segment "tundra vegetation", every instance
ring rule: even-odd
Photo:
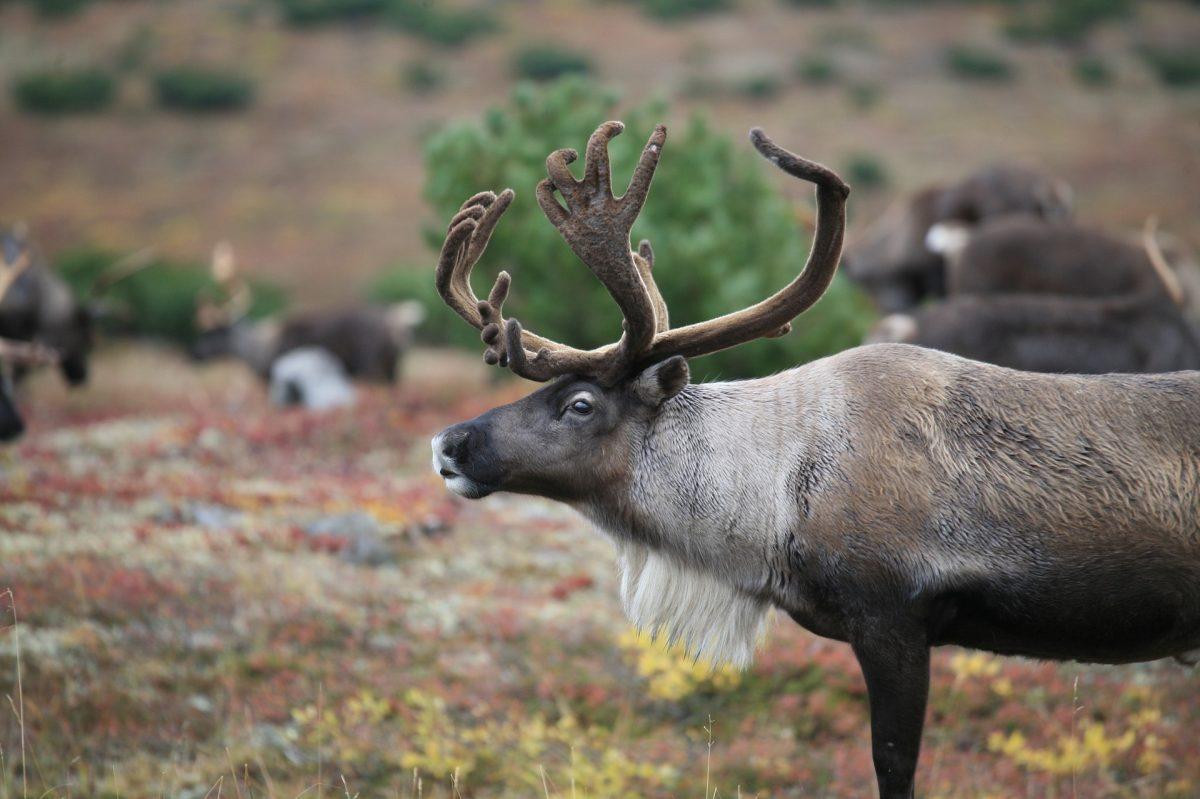
[[[67,393],[52,369],[32,374],[20,398],[29,434],[0,452],[0,590],[0,664],[7,711],[0,715],[0,796],[317,796],[408,797],[769,796],[861,797],[872,779],[865,691],[848,648],[776,622],[749,671],[717,670],[632,634],[619,606],[610,548],[571,513],[546,503],[499,497],[481,505],[454,502],[429,472],[427,438],[438,429],[525,393],[452,350],[418,351],[399,389],[364,388],[355,412],[276,413],[253,376],[237,365],[187,366],[159,345],[110,342],[94,356],[88,391]],[[709,139],[758,124],[840,166],[856,151],[887,157],[889,192],[856,192],[850,234],[858,235],[885,201],[933,177],[952,179],[1001,157],[1029,158],[1078,186],[1087,219],[1130,231],[1158,212],[1166,229],[1200,243],[1200,184],[1176,165],[1192,160],[1190,89],[1161,84],[1141,45],[1178,53],[1194,30],[1194,3],[1129,3],[1129,17],[1099,21],[1061,51],[1003,41],[1005,21],[1044,4],[732,0],[698,15],[655,16],[637,2],[412,2],[392,13],[373,0],[255,0],[231,3],[0,0],[2,85],[52,65],[93,65],[117,78],[120,103],[66,121],[2,108],[0,221],[29,218],[60,266],[114,263],[152,242],[161,246],[153,266],[111,289],[101,331],[145,330],[186,342],[196,288],[212,288],[201,260],[220,236],[255,254],[255,278],[283,286],[296,304],[353,300],[387,261],[376,287],[390,298],[432,297],[431,262],[448,216],[480,183],[420,150],[499,102],[497,117],[513,125],[511,58],[543,18],[557,17],[564,45],[591,58],[598,76],[624,90],[617,107],[569,106],[523,129],[530,151],[519,175],[505,176],[485,153],[469,153],[497,185],[531,186],[546,151],[582,140],[598,119],[620,116],[645,128],[658,114],[631,115],[652,95],[669,98],[675,162],[690,114],[705,104]],[[1110,669],[937,649],[919,785],[942,799],[1110,796],[1183,799],[1200,791],[1194,741],[1200,718],[1195,674],[1166,663]],[[692,240],[695,226],[673,225],[655,243],[677,322],[708,318],[775,288],[704,278],[702,291],[688,292],[675,265],[694,252],[735,267],[773,265],[776,225],[802,255],[809,208],[802,191],[750,156],[742,175],[762,174],[767,245],[736,233],[743,220],[710,188],[695,196],[673,190],[680,218],[698,203],[716,242]],[[153,74],[174,63],[236,64],[249,52],[259,100],[235,117],[189,117],[153,110]],[[589,333],[556,323],[558,288],[527,309],[537,258],[564,249],[523,191],[501,227],[521,224],[532,249],[498,231],[487,254],[497,269],[523,265],[508,306],[570,341],[611,341],[618,321]],[[861,302],[817,325],[833,294],[805,317],[805,333],[692,362],[693,374],[724,377],[789,367],[810,355],[792,348],[862,330],[871,315]],[[947,41],[973,41],[1013,61],[1018,77],[974,103],[975,86],[947,75],[937,55]],[[1075,84],[1070,67],[1082,51],[1106,59],[1117,78],[1110,92]],[[693,48],[711,53],[701,72],[711,91],[696,96],[664,61]],[[827,52],[838,73],[834,87],[808,83],[790,69],[797,52]],[[777,102],[758,102],[733,90],[748,66],[783,78]],[[397,91],[397,71],[410,62],[431,66],[446,78],[436,92]],[[425,344],[479,343],[450,313],[432,314]],[[608,301],[577,284],[579,302],[603,319]],[[427,175],[454,181],[421,203]],[[724,173],[697,160],[707,188]],[[330,10],[307,23],[287,9]],[[671,180],[666,162],[654,188],[660,198]],[[1136,150],[1112,131],[1138,130]],[[617,172],[633,156],[616,141]],[[608,23],[630,35],[595,36]]]

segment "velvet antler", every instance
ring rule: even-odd
[[[757,150],[787,173],[816,184],[818,209],[815,236],[806,266],[800,275],[776,294],[748,308],[705,322],[670,330],[667,307],[653,277],[654,254],[648,241],[641,242],[637,252],[630,251],[629,232],[645,201],[666,139],[666,127],[658,126],[647,142],[625,195],[616,199],[611,190],[608,142],[624,130],[620,122],[606,122],[589,139],[583,180],[576,180],[567,166],[578,158],[575,150],[557,150],[546,159],[548,178],[537,185],[537,197],[542,210],[574,252],[606,288],[624,315],[624,330],[620,341],[594,350],[578,350],[525,331],[517,319],[503,319],[502,306],[512,282],[506,272],[500,272],[487,301],[479,301],[469,284],[471,270],[482,254],[499,219],[515,196],[509,188],[499,195],[484,191],[466,201],[451,221],[437,269],[437,289],[448,305],[482,334],[487,363],[506,365],[519,375],[542,382],[563,374],[585,375],[610,385],[647,364],[678,354],[690,357],[710,353],[758,338],[787,334],[792,319],[817,301],[831,282],[841,254],[848,187],[833,171],[781,149],[756,128],[750,137]],[[566,208],[555,198],[555,191],[565,200]]]

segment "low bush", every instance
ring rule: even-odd
[[[1105,60],[1098,56],[1089,56],[1085,55],[1077,59],[1073,66],[1073,73],[1077,81],[1086,86],[1094,88],[1106,87],[1112,84],[1115,78],[1113,70]]]
[[[248,77],[232,71],[192,66],[181,66],[161,71],[155,76],[154,85],[157,101],[162,107],[174,110],[197,113],[227,112],[244,108],[252,102],[254,95],[254,84]]]
[[[871,108],[877,105],[883,97],[884,91],[880,84],[869,82],[858,82],[849,87],[848,96],[851,103],[854,107],[863,110]]]
[[[599,121],[621,117],[629,129],[611,143],[615,191],[622,192],[653,124],[670,117],[661,103],[617,110],[616,96],[579,77],[542,87],[526,84],[518,88],[506,105],[488,111],[480,122],[452,123],[431,137],[425,148],[426,196],[435,213],[427,235],[432,246],[440,247],[446,222],[465,199],[483,188],[515,187],[519,195],[498,226],[476,277],[476,291],[485,292],[498,269],[509,269],[514,285],[504,309],[539,332],[577,346],[591,347],[617,340],[621,321],[613,301],[568,248],[535,202],[532,189],[545,176],[544,157],[556,148],[573,147],[582,152],[588,137]],[[676,326],[711,318],[761,300],[794,278],[804,264],[807,238],[797,220],[796,208],[784,196],[783,187],[807,198],[808,192],[755,153],[747,141],[734,142],[697,117],[672,129],[649,199],[633,231],[633,239],[650,238],[657,252],[656,275]],[[858,344],[871,316],[867,305],[855,289],[838,277],[827,295],[797,322],[795,333],[780,339],[766,340],[694,361],[697,377],[762,375]],[[432,295],[432,260],[418,270],[397,270],[380,277],[373,288],[377,299],[419,298],[441,305]],[[431,312],[427,331],[478,348],[478,335],[445,308]]]
[[[844,171],[845,178],[852,188],[858,190],[872,190],[882,188],[890,182],[888,172],[882,161],[874,155],[867,153],[858,153],[850,156],[846,161]]]
[[[1144,60],[1156,75],[1162,84],[1174,88],[1184,88],[1200,84],[1200,50],[1193,48],[1172,48],[1157,46],[1143,46],[1140,51]]]
[[[552,80],[569,74],[589,74],[592,70],[591,61],[584,55],[550,44],[535,44],[526,46],[516,53],[513,60],[514,72],[520,78],[542,81]]]
[[[829,56],[819,53],[803,55],[796,60],[796,74],[804,82],[811,85],[827,85],[835,82],[838,77],[838,71],[835,63]]]
[[[300,27],[317,25],[331,22],[364,18],[379,14],[385,9],[387,0],[278,0],[281,14],[285,22],[291,25]]]
[[[101,299],[108,308],[102,322],[109,331],[122,334],[146,336],[187,343],[195,336],[194,319],[197,298],[203,293],[214,293],[215,285],[208,270],[203,265],[160,259],[128,277],[113,284]],[[121,258],[116,254],[95,248],[81,248],[65,252],[56,259],[55,268],[71,286],[78,296],[87,296],[98,279]],[[252,280],[253,300],[250,315],[255,318],[278,312],[287,304],[285,294],[274,284]]]
[[[457,46],[496,28],[495,18],[481,9],[455,9],[427,0],[277,0],[283,20],[292,26],[307,27],[341,22],[385,19],[397,28],[414,35],[444,46]]]
[[[86,6],[90,4],[90,0],[25,0],[28,4],[32,6],[38,15],[46,18],[65,17],[76,13]]]
[[[1015,77],[1015,68],[1009,60],[999,53],[989,49],[970,45],[952,45],[943,52],[943,64],[951,75],[960,79],[987,82],[1007,82]]]
[[[454,10],[440,9],[428,0],[388,0],[387,15],[395,26],[407,32],[443,46],[452,47],[464,44],[472,39],[495,30],[497,26],[494,17],[480,10]]]
[[[734,89],[737,93],[745,97],[756,100],[772,99],[781,93],[783,89],[783,81],[776,75],[769,73],[760,73],[747,76],[735,82]]]
[[[433,93],[442,87],[445,82],[445,76],[443,72],[427,60],[417,60],[404,65],[401,70],[401,82],[414,93],[423,95]]]
[[[1012,38],[1019,41],[1035,41],[1048,40],[1069,43],[1081,41],[1095,27],[1107,21],[1128,17],[1133,11],[1133,0],[1053,0],[1045,3],[1022,5],[1008,21],[1005,26],[1006,33]]]
[[[662,19],[669,20],[685,18],[704,14],[727,10],[733,7],[735,0],[636,0],[637,4],[649,15]]]
[[[108,72],[94,68],[74,69],[59,68],[26,73],[15,80],[12,86],[13,99],[20,109],[33,113],[51,115],[98,112],[110,106],[116,94],[116,81]]]

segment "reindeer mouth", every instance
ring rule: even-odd
[[[439,439],[435,438],[433,444],[433,469],[445,482],[447,488],[453,493],[468,499],[479,499],[487,496],[494,492],[495,488],[472,478],[462,473],[454,460],[443,453],[439,444]]]

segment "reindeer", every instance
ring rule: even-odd
[[[865,343],[902,342],[935,349],[1002,366],[1034,372],[1091,374],[1168,372],[1200,369],[1200,332],[1169,297],[1163,295],[1159,285],[1135,294],[1103,297],[1081,297],[1029,294],[965,295],[926,305],[911,314],[892,314],[877,322],[866,336]]]
[[[971,229],[956,223],[940,223],[931,228],[928,238],[930,248],[945,258],[947,295],[1035,294],[1096,297],[1145,294],[1169,299],[1180,307],[1188,300],[1177,275],[1156,241],[1156,220],[1148,220],[1140,244],[1082,225],[1050,223],[1032,216],[1008,217]]]
[[[0,442],[9,442],[19,437],[24,431],[25,425],[16,402],[13,375],[13,367],[27,367],[58,362],[57,353],[41,344],[0,338]],[[5,263],[0,273],[0,304],[29,265],[32,258],[28,251],[22,251],[13,263]]]
[[[11,264],[23,258],[29,258],[29,265],[12,284],[8,293],[0,302],[0,336],[21,341],[35,341],[59,354],[57,362],[66,382],[74,387],[86,383],[88,376],[88,359],[93,343],[93,314],[90,308],[76,298],[68,285],[33,250],[21,226],[4,234],[2,242],[4,263]],[[26,363],[16,373],[20,377]]]
[[[691,385],[687,359],[782,333],[828,288],[841,254],[848,187],[835,173],[776,146],[761,130],[750,131],[755,148],[784,172],[815,184],[818,213],[806,267],[789,285],[753,306],[707,321],[672,329],[654,279],[649,247],[630,252],[629,231],[644,202],[667,135],[661,126],[650,136],[624,197],[612,196],[607,142],[624,128],[609,121],[589,139],[583,180],[570,173],[573,149],[551,153],[536,196],[547,218],[620,307],[626,324],[618,342],[585,352],[537,335],[502,313],[511,278],[502,271],[485,301],[475,297],[469,278],[514,192],[475,194],[452,219],[437,266],[436,286],[447,305],[482,334],[485,361],[546,385],[522,399],[443,430],[432,441],[433,467],[453,493],[473,499],[504,491],[547,497],[568,504],[596,523],[617,545],[624,608],[637,625],[713,659],[747,664],[772,606],[814,633],[851,644],[863,672],[869,697],[873,755],[881,797],[911,797],[928,694],[930,647],[956,644],[1010,655],[1116,663],[1200,655],[1200,374],[1056,376],[1019,372],[905,344],[860,347],[764,379]]]
[[[282,356],[296,349],[314,347],[324,349],[340,362],[348,376],[361,380],[395,383],[401,358],[411,344],[413,330],[424,317],[424,308],[418,302],[404,302],[385,307],[363,306],[253,321],[247,318],[252,299],[250,286],[238,275],[229,246],[221,243],[214,251],[212,271],[217,284],[225,295],[224,302],[202,301],[197,310],[197,327],[201,330],[191,349],[192,356],[199,361],[232,354],[246,363],[265,381],[270,381],[273,364]]]
[[[929,245],[930,234],[939,224],[954,223],[968,230],[993,220],[1012,215],[1030,216],[1052,222],[1066,221],[1071,215],[1072,192],[1065,183],[1019,167],[998,165],[981,170],[950,186],[933,185],[921,189],[904,202],[893,206],[869,228],[862,240],[847,253],[844,264],[847,275],[864,289],[882,312],[898,312],[913,307],[925,299],[946,296],[945,262],[941,253]]]

